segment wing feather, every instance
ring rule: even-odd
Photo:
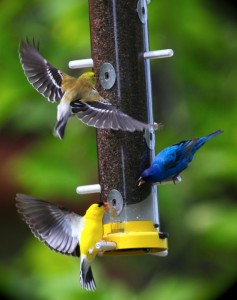
[[[35,42],[31,43],[28,41],[20,43],[19,52],[20,61],[22,65],[25,74],[27,78],[30,83],[35,89],[49,100],[49,101],[54,102],[62,98],[63,94],[62,87],[62,80],[64,73],[59,70],[52,65],[44,59],[38,51],[38,47]]]
[[[78,248],[79,243],[79,239],[80,233],[82,229],[84,221],[83,217],[80,216],[62,207],[51,204],[45,201],[36,199],[30,196],[25,195],[21,194],[17,194],[16,197],[18,212],[21,214],[33,233],[39,240],[44,242],[49,248],[57,252],[70,255],[80,256],[80,252]]]
[[[142,131],[145,129],[149,128],[149,125],[134,119],[121,111],[117,109],[111,104],[108,102],[96,101],[92,101],[84,102],[80,100],[77,100],[71,103],[72,113],[76,114],[79,119],[83,122],[90,126],[98,128],[129,131],[131,132],[138,131]]]

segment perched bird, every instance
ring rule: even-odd
[[[173,180],[174,184],[178,178],[179,174],[185,169],[186,169],[193,159],[195,152],[201,147],[209,140],[223,132],[222,130],[218,130],[204,137],[198,138],[182,141],[178,143],[168,147],[164,149],[158,154],[157,154],[152,163],[151,167],[147,168],[142,172],[140,177],[137,181],[137,185],[139,186],[145,183],[153,183],[151,184],[161,183],[165,181]]]
[[[71,255],[80,257],[80,283],[84,289],[92,291],[96,289],[96,285],[93,276],[91,268],[91,263],[98,252],[94,245],[102,239],[103,233],[102,220],[105,210],[109,208],[108,203],[104,202],[93,204],[87,209],[86,213],[83,217],[60,206],[22,194],[17,194],[16,197],[18,212],[23,216],[26,223],[27,223],[35,237],[44,242],[50,249],[63,254]]]
[[[100,96],[95,87],[95,74],[92,72],[85,72],[79,78],[72,77],[54,67],[44,58],[41,55],[38,51],[39,46],[33,40],[32,44],[28,41],[20,43],[19,50],[19,57],[25,74],[28,80],[34,88],[51,102],[59,102],[57,113],[57,121],[54,130],[54,135],[63,140],[66,125],[68,120],[72,115],[76,114],[79,119],[87,125],[99,128],[128,131],[130,132],[141,131],[148,128],[149,125],[134,119],[116,108],[109,102]]]

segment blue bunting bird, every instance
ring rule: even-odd
[[[105,210],[109,208],[109,202],[101,202],[96,204],[92,204],[87,210],[85,215],[81,216],[63,207],[22,194],[17,194],[16,197],[18,212],[22,215],[35,237],[44,242],[50,249],[63,254],[80,257],[80,281],[83,288],[90,291],[94,291],[96,287],[91,268],[91,263],[98,252],[95,246],[102,238],[103,232],[102,220]]]
[[[95,89],[95,74],[92,72],[86,72],[77,78],[70,76],[56,68],[45,59],[38,51],[39,46],[33,41],[31,44],[29,41],[20,43],[19,52],[20,61],[22,65],[25,75],[32,86],[52,103],[59,103],[57,109],[57,121],[54,130],[54,136],[64,139],[65,128],[68,120],[71,116],[76,115],[83,123],[96,128],[119,130],[132,132],[139,131],[149,128],[149,125],[135,119],[124,113],[115,107],[108,101],[100,96],[99,92]]]
[[[156,184],[161,183],[165,181],[171,181],[175,182],[178,178],[179,174],[188,167],[192,160],[197,150],[199,149],[209,140],[223,132],[222,130],[218,130],[206,136],[200,138],[196,138],[183,141],[168,147],[162,150],[161,152],[157,154],[153,161],[151,166],[143,171],[137,181],[137,185],[139,186],[145,183]]]

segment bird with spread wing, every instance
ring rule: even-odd
[[[102,219],[106,210],[110,205],[106,202],[101,202],[96,204],[92,204],[87,210],[85,215],[81,216],[63,207],[22,194],[17,194],[16,197],[18,212],[22,215],[35,237],[44,242],[50,249],[63,254],[80,257],[80,281],[83,288],[90,291],[94,291],[96,287],[91,268],[91,263],[98,252],[95,246],[102,238],[103,234]]]
[[[149,128],[149,125],[135,119],[122,112],[105,99],[101,97],[95,86],[95,74],[92,72],[86,72],[77,78],[70,76],[56,68],[45,59],[39,52],[39,47],[33,39],[32,44],[28,41],[20,43],[19,50],[19,56],[25,75],[32,86],[41,94],[51,102],[59,102],[57,109],[57,121],[54,130],[54,135],[62,140],[64,137],[65,129],[68,119],[75,114],[80,120],[86,124],[97,128],[119,130],[132,132],[139,131]]]

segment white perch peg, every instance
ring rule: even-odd
[[[179,175],[174,178],[169,180],[168,180],[160,182],[154,183],[157,185],[170,184],[174,184],[182,182],[182,177]]]
[[[69,68],[71,69],[86,68],[92,68],[93,66],[93,60],[90,58],[88,59],[74,60],[69,62]]]
[[[144,59],[152,59],[161,58],[172,57],[174,53],[175,52],[171,49],[163,49],[165,50],[160,50],[144,52],[143,57],[144,55]]]
[[[152,253],[152,255],[163,257],[166,257],[168,254],[168,250],[163,250],[165,251],[161,251],[156,253]]]
[[[115,242],[111,242],[99,241],[101,242],[97,242],[96,245],[96,249],[100,251],[111,251],[116,249],[116,245],[117,246]]]
[[[86,194],[97,193],[101,193],[101,188],[100,184],[94,184],[92,185],[78,186],[76,189],[77,194]]]

